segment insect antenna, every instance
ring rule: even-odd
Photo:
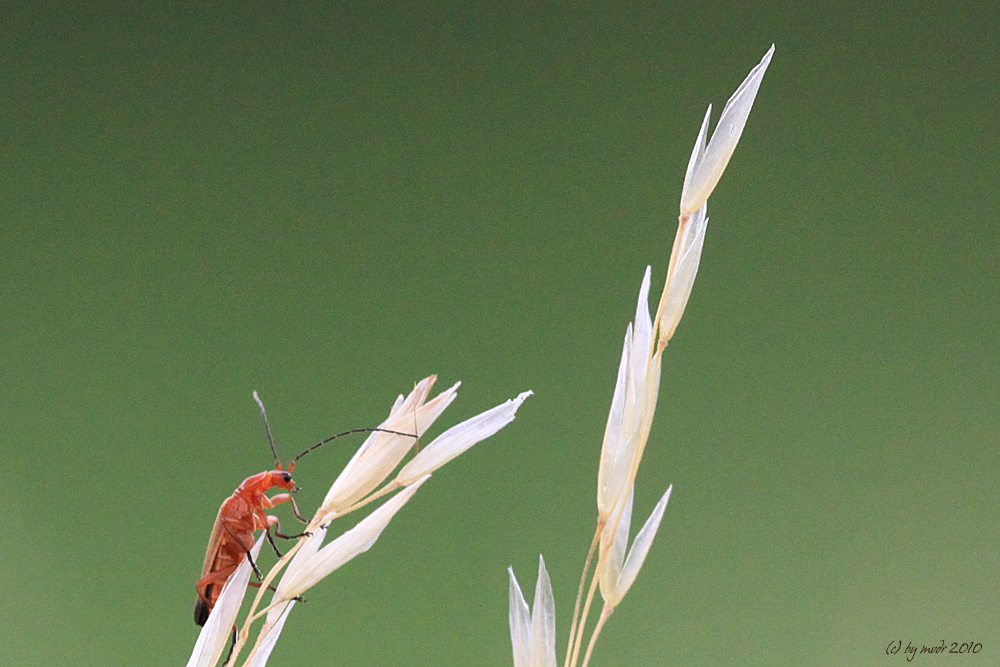
[[[256,390],[253,393],[253,397],[259,406],[262,414],[268,440],[276,465],[279,470],[282,468],[273,439],[265,407]]]
[[[312,451],[329,442],[340,437],[352,434],[366,432],[381,432],[419,439],[419,435],[386,429],[380,428],[362,428],[345,431],[329,437],[313,445],[302,452],[298,455],[288,464],[287,471],[291,472],[296,462],[301,458]],[[267,435],[268,441],[278,469],[282,469],[282,465],[278,456],[272,435],[265,407],[257,392],[253,391],[253,397],[261,411]],[[414,418],[416,422],[416,414]]]
[[[307,454],[321,446],[337,438],[351,434],[365,432],[381,432],[419,439],[419,436],[414,434],[379,428],[361,428],[346,431],[329,437],[313,445],[302,452],[293,459],[289,466],[289,471],[298,460]]]

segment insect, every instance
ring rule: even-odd
[[[265,529],[269,543],[280,558],[281,554],[271,535],[272,525],[276,536],[285,539],[293,539],[309,535],[305,532],[294,535],[286,535],[280,532],[279,518],[265,514],[265,510],[290,501],[296,518],[303,522],[309,522],[301,515],[291,494],[298,491],[291,474],[296,462],[311,451],[339,437],[353,433],[379,431],[416,438],[416,435],[376,428],[356,429],[332,436],[308,448],[293,459],[285,471],[278,457],[263,404],[255,391],[254,397],[261,409],[269,443],[277,469],[259,473],[246,478],[229,498],[224,501],[219,509],[207,548],[201,577],[196,585],[198,597],[194,609],[194,618],[197,625],[204,626],[228,578],[237,568],[244,557],[248,559],[258,579],[263,578],[250,553],[255,531]],[[287,492],[269,496],[265,493],[276,487]],[[260,583],[250,582],[258,588]]]

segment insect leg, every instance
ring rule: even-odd
[[[300,595],[290,599],[300,602],[307,602],[306,598]],[[263,585],[259,582],[249,582],[248,585],[254,587],[259,588]],[[277,589],[273,585],[268,585],[267,589],[273,592],[277,592]]]
[[[280,493],[269,498],[271,508],[279,504],[289,501],[292,503],[294,515],[298,519],[304,523],[309,523],[308,519],[302,516],[299,511],[293,496],[288,493]]]
[[[293,507],[293,511],[296,518],[302,522],[308,524],[309,520],[301,516],[298,509],[297,505],[293,497],[290,496],[289,499]]]
[[[238,636],[238,632],[236,627],[234,624],[232,634],[232,641],[225,659],[224,660],[223,665],[228,665],[230,660]]]
[[[260,588],[263,584],[259,582],[248,582],[248,585],[256,588]],[[272,585],[267,585],[267,589],[273,592],[276,592],[276,588]]]
[[[283,555],[277,547],[272,536],[270,530],[270,526],[266,530],[266,535],[269,543],[279,559],[283,557]]]
[[[261,573],[253,559],[251,552],[247,549],[246,554],[247,558],[250,563],[253,570],[258,579],[262,579],[263,578]]]
[[[268,533],[270,536],[270,528],[273,524],[275,528],[275,536],[285,539],[296,539],[300,537],[306,537],[311,536],[311,532],[303,532],[299,534],[291,535],[286,535],[280,532],[280,524],[278,518],[270,515],[264,515],[265,523],[267,526]],[[291,497],[287,497],[279,500],[278,502],[283,502]],[[281,496],[287,496],[287,494],[278,494]]]
[[[246,544],[239,534],[232,530],[228,525],[224,524],[228,533],[241,548],[245,554],[252,568],[258,579],[263,579],[262,575],[255,562],[251,554],[250,546]]]
[[[303,532],[299,534],[291,535],[285,535],[279,532],[279,528],[276,524],[275,529],[275,535],[284,539],[296,539],[302,537],[308,537],[313,534],[310,532]]]

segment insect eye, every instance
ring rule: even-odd
[[[290,482],[292,478],[289,472],[284,472],[282,476],[283,480],[286,482]]]

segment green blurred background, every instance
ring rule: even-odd
[[[315,589],[287,624],[271,665],[510,665],[506,566],[530,589],[541,552],[554,581],[561,657],[577,580],[592,530],[598,453],[624,334],[645,265],[653,265],[654,303],[665,275],[684,169],[706,106],[720,107],[773,41],[778,46],[740,145],[709,206],[712,220],[692,301],[667,353],[658,415],[637,484],[637,524],[671,482],[674,494],[645,567],[598,643],[593,665],[853,665],[903,663],[885,653],[888,643],[983,642],[965,664],[998,664],[1000,365],[998,295],[998,8],[984,3],[808,7],[801,3],[331,3],[49,3],[4,3],[0,114],[0,397],[4,535],[0,556],[0,664],[9,665],[184,664],[197,635],[191,612],[204,549],[218,505],[244,477],[271,466],[252,390],[259,390],[286,455],[342,429],[376,425],[413,381],[438,372],[440,389],[462,379],[459,398],[438,423],[446,427],[530,388],[536,392],[510,427],[438,472],[368,552]],[[361,437],[310,455],[297,472],[303,509],[314,509]]]

